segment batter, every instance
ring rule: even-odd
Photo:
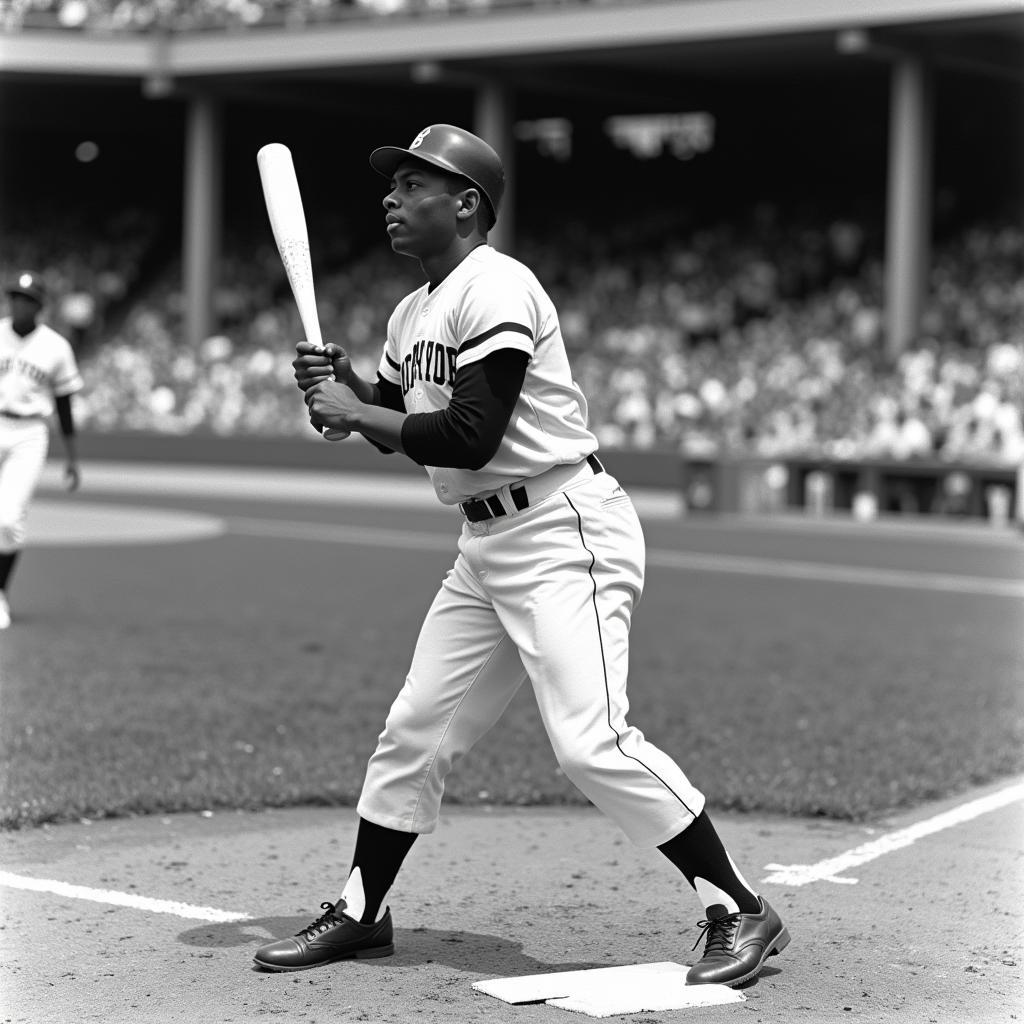
[[[11,617],[7,591],[17,558],[24,544],[27,511],[47,456],[49,440],[48,420],[56,408],[67,458],[64,480],[71,491],[79,486],[80,474],[75,444],[71,396],[83,386],[71,345],[60,333],[37,321],[47,297],[39,274],[24,270],[5,288],[10,302],[10,315],[0,319],[0,630],[10,627]]]
[[[401,452],[426,468],[441,503],[459,506],[463,516],[458,557],[425,616],[407,677],[369,762],[357,810],[360,819],[352,865],[340,899],[320,904],[324,914],[296,936],[267,944],[256,952],[255,963],[270,970],[301,970],[344,958],[386,956],[394,950],[391,914],[382,904],[415,837],[435,830],[448,771],[496,722],[522,683],[528,679],[560,768],[582,792],[640,846],[658,847],[692,884],[707,911],[705,956],[689,971],[688,982],[738,984],[757,974],[767,956],[784,949],[790,937],[775,911],[743,881],[704,810],[704,798],[675,762],[626,721],[629,625],[644,585],[645,542],[631,499],[600,462],[584,396],[574,384],[554,305],[530,269],[486,244],[500,206],[505,174],[498,156],[482,139],[451,125],[431,125],[406,148],[384,147],[371,153],[371,165],[392,183],[384,202],[386,228],[394,251],[420,260],[427,283],[401,301],[392,315],[375,383],[357,377],[343,349],[300,343],[294,366],[315,428],[358,432],[384,452]]]

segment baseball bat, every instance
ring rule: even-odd
[[[307,227],[298,183],[290,150],[282,143],[270,143],[258,149],[257,160],[266,206],[273,234],[299,314],[307,341],[321,348],[323,344],[317,313]],[[330,429],[323,434],[328,440],[340,440],[348,437],[350,432]]]

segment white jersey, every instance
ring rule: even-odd
[[[39,324],[23,338],[14,331],[10,317],[0,318],[0,412],[26,418],[50,416],[54,410],[54,398],[73,394],[82,388],[83,384],[71,345],[64,337],[47,325]]]
[[[587,402],[572,377],[554,304],[528,267],[488,246],[477,246],[434,290],[425,285],[400,301],[389,321],[387,342],[378,370],[383,379],[401,387],[407,413],[432,413],[449,407],[456,370],[480,360],[499,349],[512,348],[530,356],[524,383],[500,446],[491,461],[480,470],[426,467],[439,499],[449,506],[541,474],[557,465],[577,463],[598,449],[597,437],[587,428]]]

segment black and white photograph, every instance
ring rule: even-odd
[[[1024,4],[1013,0],[0,0],[0,1024],[559,1024],[584,1017],[634,1024],[1010,1024],[1024,1015]]]

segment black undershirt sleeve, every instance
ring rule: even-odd
[[[74,436],[75,430],[72,412],[71,401],[71,395],[57,396],[55,401],[58,418],[62,435],[66,437]]]
[[[399,412],[405,412],[404,402],[400,386],[388,381],[378,374],[376,385],[379,399],[378,404],[383,407]]]
[[[451,400],[447,408],[436,412],[410,414],[403,423],[401,438],[406,454],[420,465],[478,470],[492,459],[502,440],[524,382],[529,357],[527,353],[514,349],[499,349],[483,359],[456,370]]]

